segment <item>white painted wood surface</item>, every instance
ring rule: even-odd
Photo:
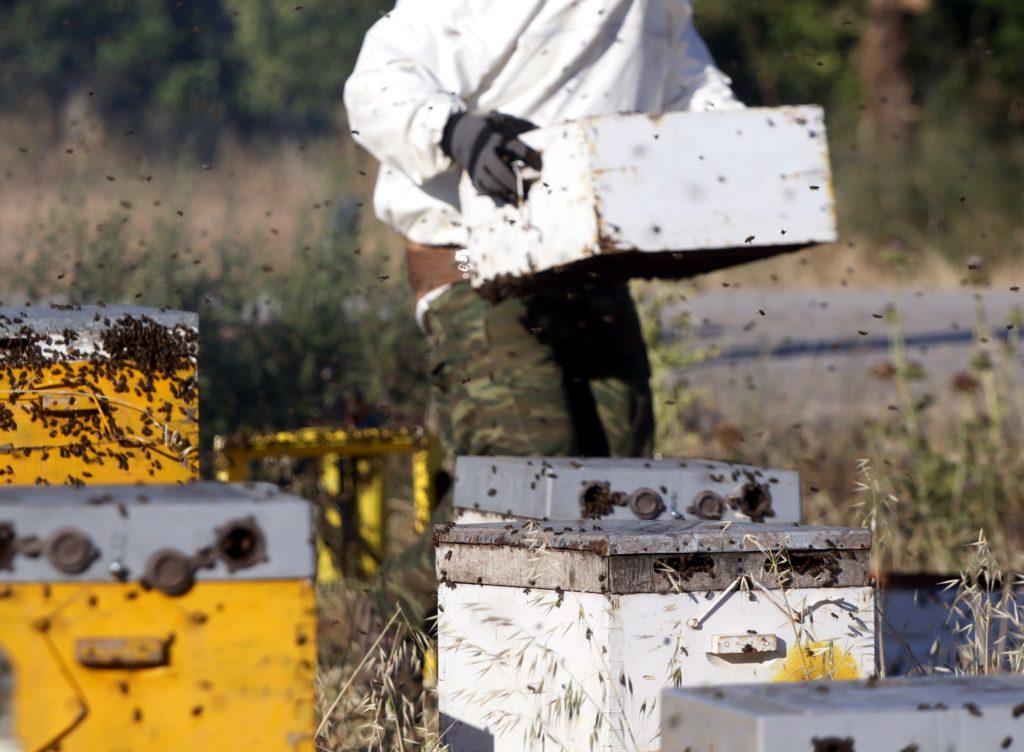
[[[736,588],[726,593],[696,593],[613,595],[481,585],[456,584],[439,589],[439,698],[442,727],[453,752],[533,752],[559,750],[578,752],[656,752],[660,745],[660,691],[668,685],[691,687],[795,679],[801,651],[811,645],[830,646],[863,677],[873,673],[875,658],[873,593],[869,587],[795,589],[787,592],[788,607],[805,613],[798,630],[776,597],[759,590]],[[714,640],[718,635],[741,635],[749,632],[774,637],[778,650],[738,656],[716,656]],[[699,629],[689,626],[694,619],[701,619]]]
[[[502,275],[518,276],[558,268],[584,259],[627,251],[677,254],[679,276],[689,276],[687,255],[698,252],[755,251],[773,247],[781,249],[834,241],[836,237],[835,208],[823,111],[815,105],[708,113],[670,113],[657,117],[641,114],[592,118],[526,133],[523,139],[543,153],[544,169],[521,206],[497,206],[465,180],[461,192],[462,213],[470,238],[467,251],[473,282],[478,285]],[[741,262],[742,254],[724,265]]]
[[[636,520],[636,515],[625,502],[628,495],[642,487],[656,490],[662,497],[664,508],[658,519],[696,519],[701,516],[694,504],[704,496],[711,495],[720,501],[720,519],[741,521],[750,519],[735,500],[742,495],[750,484],[762,486],[770,499],[770,511],[764,516],[772,522],[800,522],[802,518],[800,478],[798,472],[695,458],[684,459],[500,457],[463,456],[457,459],[453,502],[457,512],[477,512],[540,520],[575,520],[585,517],[581,498],[588,488],[604,482],[610,491],[620,495],[621,501],[601,516],[605,519]],[[494,517],[474,516],[461,521],[483,521]]]

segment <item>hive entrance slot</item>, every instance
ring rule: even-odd
[[[579,494],[579,503],[582,516],[586,518],[604,516],[612,513],[614,505],[622,505],[622,494],[611,491],[610,483],[604,481],[584,481]]]
[[[13,569],[13,560],[17,552],[17,537],[13,526],[9,523],[0,523],[0,571],[8,571]]]
[[[694,553],[668,557],[658,557],[655,561],[656,571],[660,571],[668,576],[677,578],[681,581],[685,582],[697,575],[713,576],[715,572],[715,559],[711,555]]]
[[[787,581],[794,575],[812,578],[819,584],[828,585],[835,584],[842,572],[839,556],[835,551],[796,551],[790,550],[781,552],[779,557],[770,557],[765,561],[764,568],[765,573],[772,573],[777,565],[779,574]]]
[[[852,738],[827,737],[821,738],[816,737],[812,739],[812,752],[855,752],[854,741]]]
[[[217,529],[217,537],[215,549],[229,571],[247,568],[266,560],[266,537],[253,516],[240,519],[231,521]]]
[[[753,480],[749,480],[738,489],[728,496],[728,500],[731,506],[749,518],[752,522],[764,522],[765,518],[774,516],[771,492],[767,484],[759,483]]]

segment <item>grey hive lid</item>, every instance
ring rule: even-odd
[[[60,335],[68,329],[80,333],[100,332],[108,329],[123,317],[137,318],[146,317],[167,328],[183,327],[189,329],[198,329],[199,318],[196,313],[174,310],[125,305],[83,305],[79,306],[21,306],[0,308],[0,337],[16,336],[26,327],[41,335]]]
[[[658,508],[649,519],[722,519],[795,522],[801,521],[800,478],[797,472],[698,459],[664,458],[502,457],[462,456],[457,458],[453,503],[457,509],[539,520],[572,520],[593,518],[630,520],[643,519],[630,504],[630,498],[639,493],[649,494],[659,500]],[[719,513],[700,515],[693,504],[710,496]]]
[[[539,477],[545,474],[565,469],[618,470],[634,470],[638,468],[668,470],[677,468],[731,473],[735,470],[756,472],[766,477],[773,472],[783,472],[771,468],[705,459],[694,457],[684,459],[670,458],[655,459],[650,457],[539,457],[481,457],[464,455],[456,459],[456,464],[471,467],[475,465],[520,465],[535,468]]]
[[[229,484],[217,482],[198,482],[183,484],[72,486],[10,486],[0,487],[0,507],[41,505],[68,506],[134,505],[139,504],[165,505],[172,504],[213,504],[227,502],[303,501],[300,497],[282,491],[270,483]]]
[[[980,708],[1008,705],[1017,707],[1024,702],[1024,677],[1004,676],[929,676],[868,681],[849,681],[829,682],[824,692],[820,683],[751,684],[671,691],[681,697],[689,697],[745,715],[761,716],[845,713],[855,714],[867,711],[909,711],[916,715],[925,710],[935,713],[944,709],[967,713],[964,706],[972,703]]]
[[[559,550],[577,550],[604,556],[714,552],[755,552],[759,550],[865,550],[871,548],[871,535],[868,529],[827,526],[807,526],[794,523],[753,523],[694,521],[629,521],[606,520],[580,523],[552,522],[504,522],[467,525],[440,525],[435,527],[435,545],[505,546],[515,548],[545,548]]]
[[[6,528],[5,567],[0,567],[0,582],[45,582],[52,581],[101,582],[146,579],[152,558],[162,550],[173,549],[181,555],[214,564],[212,569],[202,565],[194,575],[199,579],[284,579],[311,576],[315,570],[311,505],[305,499],[281,491],[269,484],[228,484],[205,482],[192,484],[134,485],[79,487],[8,487],[0,490],[0,524]],[[48,550],[53,541],[71,535],[87,542],[95,554],[83,568],[61,568]],[[38,541],[45,555],[34,555],[10,544],[15,541]],[[235,538],[250,542],[239,548],[232,548]]]
[[[534,469],[538,477],[568,469],[584,469],[604,471],[647,469],[664,470],[681,469],[704,470],[718,473],[735,474],[734,479],[739,479],[742,473],[751,472],[768,479],[773,472],[786,472],[768,468],[700,458],[620,458],[598,457],[557,457],[475,456],[465,455],[457,458],[457,464],[474,471],[492,466],[499,470],[502,466],[527,466]]]

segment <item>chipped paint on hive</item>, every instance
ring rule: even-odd
[[[788,648],[785,660],[779,667],[773,679],[776,682],[794,682],[811,681],[823,679],[844,680],[864,678],[854,657],[837,646],[835,642],[816,642],[812,641]]]

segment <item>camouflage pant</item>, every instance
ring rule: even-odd
[[[425,322],[432,342],[431,363],[434,401],[449,455],[642,456],[652,450],[653,420],[649,364],[636,310],[626,284],[572,283],[541,288],[524,298],[512,297],[492,304],[466,284],[455,285],[431,303]]]

